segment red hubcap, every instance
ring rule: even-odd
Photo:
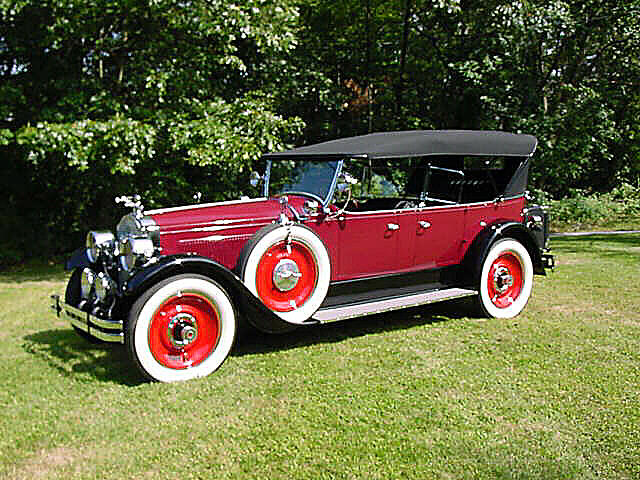
[[[206,359],[213,351],[217,343],[219,335],[219,320],[217,312],[209,300],[197,294],[188,293],[172,297],[162,304],[154,314],[149,331],[149,343],[152,354],[158,362],[166,367],[174,369],[183,369],[196,366]]]
[[[520,260],[512,253],[507,252],[500,255],[492,264],[488,274],[487,284],[489,297],[494,305],[499,308],[507,308],[518,298],[523,286],[523,270]]]
[[[291,311],[303,305],[313,293],[317,279],[317,269],[314,256],[307,246],[294,240],[287,246],[286,242],[282,241],[271,247],[264,253],[259,262],[256,272],[256,287],[258,295],[267,307],[274,311],[284,312]]]

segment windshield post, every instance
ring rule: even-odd
[[[263,196],[268,199],[269,187],[270,174],[271,170],[272,162],[271,160],[267,160],[266,168],[264,177],[263,188]]]

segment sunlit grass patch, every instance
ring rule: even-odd
[[[511,320],[488,320],[470,317],[464,302],[413,309],[302,330],[283,336],[255,335],[242,338],[223,367],[210,377],[179,384],[146,384],[132,367],[122,347],[89,345],[47,309],[49,294],[64,289],[65,274],[45,264],[0,275],[0,355],[3,367],[0,371],[0,478],[330,478],[540,478],[640,478],[640,449],[640,290],[637,286],[640,236],[555,238],[552,245],[559,262],[555,273],[537,279],[533,295],[523,314]]]

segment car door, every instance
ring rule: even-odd
[[[444,267],[458,262],[463,243],[463,238],[465,215],[465,207],[460,205],[421,208],[416,211],[414,261],[416,269],[427,269]]]
[[[384,211],[354,212],[345,212],[338,221],[339,257],[339,279],[343,280],[384,275],[402,272],[412,268],[413,256],[412,257],[415,217],[415,210],[388,210]]]

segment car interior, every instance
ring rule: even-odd
[[[492,201],[502,195],[522,160],[517,158],[465,156],[431,157],[386,160],[350,159],[345,162],[343,170],[356,179],[358,183],[352,186],[347,211],[357,212],[406,209],[463,204]],[[335,204],[346,201],[345,192],[336,193]]]

